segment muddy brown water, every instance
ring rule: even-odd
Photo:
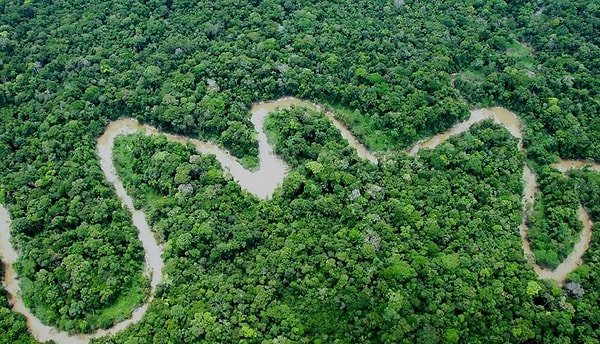
[[[246,170],[231,154],[214,144],[171,134],[162,133],[152,126],[143,125],[132,119],[121,119],[110,123],[101,137],[97,140],[97,152],[102,170],[108,182],[113,185],[118,197],[131,214],[133,224],[138,230],[138,236],[144,249],[145,265],[145,272],[151,281],[151,292],[144,304],[134,310],[131,317],[116,324],[111,328],[97,331],[90,334],[78,334],[72,335],[43,324],[23,303],[20,293],[18,277],[12,267],[18,256],[10,242],[10,232],[11,224],[9,212],[0,204],[0,252],[5,268],[5,275],[3,283],[9,295],[12,310],[25,316],[29,330],[38,341],[53,340],[58,343],[87,343],[90,339],[112,335],[141,320],[153,299],[156,288],[162,278],[163,261],[161,257],[163,248],[156,240],[143,212],[134,208],[132,199],[128,194],[116,172],[112,157],[114,140],[118,136],[142,132],[147,135],[163,135],[170,141],[193,144],[201,153],[214,154],[223,166],[244,189],[264,199],[268,198],[283,181],[289,169],[285,163],[273,153],[273,148],[268,142],[263,129],[264,121],[268,114],[277,108],[298,105],[306,106],[322,111],[320,106],[303,100],[288,97],[273,101],[256,104],[251,109],[251,120],[257,133],[260,165],[256,171]],[[524,190],[522,199],[523,213],[520,234],[525,257],[533,264],[534,271],[541,279],[553,279],[559,284],[563,284],[568,274],[581,264],[581,258],[589,246],[592,223],[585,209],[580,204],[579,217],[585,227],[571,254],[554,270],[543,269],[534,262],[527,235],[526,217],[528,208],[533,204],[537,187],[535,176],[526,164],[523,171]],[[496,108],[473,110],[468,120],[457,124],[445,132],[417,143],[405,151],[408,155],[415,155],[422,149],[433,149],[451,137],[467,131],[472,125],[483,120],[490,119],[503,126],[514,136],[519,139],[518,148],[522,150],[522,134],[518,117],[504,108]],[[377,164],[377,157],[357,140],[345,126],[335,118],[331,112],[324,113],[340,133],[356,149],[358,156]],[[563,160],[553,166],[562,172],[587,166],[600,172],[600,164],[569,160]]]
[[[562,285],[569,274],[582,264],[582,257],[589,246],[592,234],[591,229],[593,224],[587,212],[583,206],[579,205],[578,215],[583,224],[583,228],[578,241],[574,246],[573,250],[558,267],[553,270],[543,268],[535,263],[535,258],[528,239],[527,214],[533,205],[537,188],[537,184],[535,176],[529,167],[525,164],[522,177],[524,188],[522,202],[522,222],[519,227],[523,250],[526,258],[533,266],[535,272],[542,279],[551,279]],[[518,144],[519,151],[523,149],[521,123],[516,115],[504,108],[495,107],[486,109],[473,110],[469,119],[454,126],[445,132],[419,142],[406,150],[407,154],[414,155],[422,149],[433,149],[451,137],[467,131],[472,125],[486,119],[490,119],[506,128],[513,136],[519,139]],[[600,164],[574,160],[563,160],[551,166],[566,174],[569,170],[587,167],[600,172]]]

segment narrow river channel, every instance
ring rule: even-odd
[[[27,326],[36,339],[43,342],[50,340],[63,344],[80,343],[87,343],[90,339],[114,334],[141,320],[154,296],[155,290],[162,277],[163,262],[162,257],[162,247],[156,240],[143,212],[134,208],[132,199],[128,194],[116,172],[113,160],[114,139],[121,135],[129,135],[140,131],[148,135],[164,135],[170,141],[193,144],[201,153],[214,154],[223,166],[244,189],[263,199],[270,197],[274,191],[283,181],[289,169],[283,161],[273,153],[273,148],[267,141],[263,128],[265,119],[269,113],[277,108],[301,105],[321,110],[320,106],[303,100],[289,97],[273,101],[256,104],[251,109],[251,120],[257,133],[260,165],[256,171],[247,171],[231,154],[212,143],[161,132],[149,125],[143,125],[132,119],[122,119],[109,123],[103,135],[97,139],[97,149],[100,165],[107,181],[113,185],[118,197],[131,214],[133,224],[138,230],[138,235],[144,249],[145,265],[145,272],[151,279],[151,292],[145,303],[133,311],[132,316],[108,329],[100,330],[90,334],[78,334],[72,335],[45,325],[24,305],[20,293],[18,279],[13,267],[18,255],[10,243],[11,220],[8,211],[0,204],[0,252],[5,271],[3,283],[8,292],[13,311],[23,314],[27,320]],[[457,124],[445,132],[417,143],[405,151],[408,155],[415,155],[422,149],[432,149],[444,142],[450,137],[466,131],[474,124],[483,120],[490,119],[505,127],[512,135],[519,139],[518,148],[523,150],[521,124],[516,115],[503,108],[496,108],[473,110],[468,120]],[[553,279],[559,284],[563,284],[566,278],[581,262],[581,258],[589,246],[592,223],[585,209],[580,205],[579,216],[584,226],[580,239],[569,256],[554,270],[546,270],[534,264],[534,270],[541,279]],[[522,199],[523,213],[520,234],[525,257],[534,257],[527,237],[526,210],[534,201],[537,185],[535,176],[526,164],[523,171],[524,190]],[[341,122],[335,119],[332,113],[326,111],[326,115],[341,134],[357,152],[360,157],[376,164],[378,159],[362,145]],[[553,166],[564,173],[571,169],[578,169],[590,164],[580,161],[564,160]],[[600,164],[591,164],[592,169],[600,171]]]

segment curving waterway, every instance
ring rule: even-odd
[[[582,264],[582,258],[590,243],[592,234],[591,229],[593,224],[585,208],[579,203],[578,216],[583,225],[583,229],[580,234],[579,241],[575,244],[572,252],[553,270],[543,268],[535,263],[534,254],[529,243],[527,221],[528,210],[533,207],[537,185],[536,177],[526,163],[523,168],[522,178],[524,186],[522,202],[522,221],[519,228],[524,254],[527,260],[531,262],[536,273],[541,279],[550,279],[556,281],[558,285],[563,285],[569,273]],[[518,150],[523,151],[521,124],[516,115],[504,108],[498,107],[493,108],[473,110],[468,120],[457,124],[445,132],[419,142],[406,150],[407,155],[415,155],[422,149],[427,148],[431,149],[446,141],[450,137],[465,132],[474,124],[489,119],[506,128],[518,141]],[[596,171],[600,171],[600,164],[576,160],[562,160],[558,163],[550,165],[565,174],[569,171],[586,167]]]
[[[170,141],[193,144],[200,153],[214,154],[223,166],[244,189],[264,199],[268,198],[283,181],[289,169],[283,161],[273,153],[273,148],[267,141],[263,128],[266,115],[277,108],[303,105],[321,111],[321,106],[303,100],[287,97],[275,101],[256,104],[251,109],[251,120],[257,133],[260,165],[256,171],[248,171],[228,152],[211,143],[170,134],[163,133],[151,126],[141,124],[133,119],[122,119],[109,123],[103,135],[97,139],[97,152],[102,170],[108,182],[113,185],[118,197],[131,214],[133,224],[138,230],[138,235],[144,249],[145,265],[145,272],[151,281],[151,292],[145,303],[133,311],[132,316],[108,329],[100,330],[90,334],[78,334],[72,335],[45,325],[24,305],[20,293],[18,278],[13,267],[18,255],[10,243],[10,215],[4,207],[0,204],[0,252],[5,272],[3,283],[8,293],[12,310],[26,316],[28,329],[36,339],[43,342],[51,340],[62,344],[86,343],[93,338],[112,335],[141,320],[154,296],[155,290],[162,277],[163,261],[161,256],[163,248],[156,240],[143,212],[134,208],[132,199],[128,194],[116,172],[112,157],[114,141],[117,136],[134,134],[141,131],[147,135],[163,135]],[[450,137],[467,131],[473,124],[490,119],[503,126],[518,140],[518,149],[523,150],[521,125],[516,115],[503,108],[496,108],[473,110],[468,120],[457,124],[442,134],[421,141],[404,151],[410,155],[415,155],[422,149],[433,149]],[[585,209],[579,205],[579,216],[584,228],[571,254],[554,270],[544,269],[532,262],[536,274],[541,278],[554,280],[560,285],[564,282],[568,274],[581,264],[581,258],[589,246],[592,223]],[[520,233],[525,257],[533,262],[533,254],[527,236],[527,211],[533,204],[537,187],[536,177],[526,164],[523,170],[524,191],[522,200],[523,212]],[[342,135],[356,150],[359,156],[376,164],[378,159],[362,145],[341,122],[335,119],[331,112],[324,113]],[[565,173],[572,169],[587,167],[600,172],[600,164],[592,164],[580,161],[564,160],[552,166]]]

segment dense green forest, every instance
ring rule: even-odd
[[[19,250],[18,270],[24,301],[44,323],[76,333],[109,327],[146,299],[148,282],[143,275],[143,251],[129,216],[100,170],[95,141],[110,120],[130,116],[165,131],[217,142],[250,167],[257,167],[257,142],[248,112],[251,103],[291,95],[331,106],[361,141],[384,154],[379,166],[359,159],[324,116],[301,108],[274,113],[266,123],[277,152],[292,168],[285,181],[269,201],[259,201],[227,176],[213,156],[197,155],[193,148],[137,135],[118,139],[115,161],[128,191],[147,214],[165,248],[165,277],[143,321],[100,343],[281,342],[529,342],[592,343],[600,340],[598,296],[600,248],[595,234],[582,266],[568,277],[584,289],[583,295],[538,279],[523,257],[518,229],[521,217],[522,165],[529,160],[541,185],[530,219],[532,245],[539,263],[553,268],[569,253],[581,227],[576,216],[579,199],[595,221],[600,219],[600,179],[594,171],[573,172],[568,178],[547,166],[561,158],[600,160],[600,5],[595,1],[429,1],[417,0],[263,1],[115,0],[103,2],[0,0],[0,201],[11,211],[13,243]],[[505,106],[523,118],[525,150],[522,154],[507,131],[487,121],[431,151],[408,158],[400,149],[467,118],[470,107]],[[0,292],[0,342],[32,342],[21,316],[12,313]],[[178,190],[179,184],[190,184],[192,192]]]
[[[267,127],[277,139],[277,150],[293,168],[281,189],[269,201],[259,204],[240,190],[238,184],[219,175],[214,159],[194,157],[194,150],[161,139],[135,136],[121,138],[116,145],[125,164],[118,162],[126,184],[143,203],[162,238],[169,243],[165,252],[167,281],[156,307],[156,318],[117,336],[121,338],[145,336],[154,328],[169,328],[167,332],[153,335],[157,342],[239,341],[256,339],[310,342],[339,340],[343,342],[409,341],[461,336],[475,338],[484,334],[499,341],[510,341],[511,333],[487,331],[493,319],[524,331],[533,331],[536,314],[553,308],[538,306],[526,287],[537,279],[523,260],[518,233],[513,230],[519,224],[522,155],[517,152],[516,141],[506,131],[487,124],[416,160],[400,154],[391,156],[378,168],[358,158],[325,117],[302,109],[275,113]],[[196,190],[193,195],[161,186],[161,180],[174,180],[182,168],[189,171],[187,182]],[[189,311],[180,305],[193,305]],[[479,174],[470,170],[480,166]],[[180,309],[181,317],[173,316]]]
[[[529,235],[535,254],[536,260],[543,266],[554,268],[570,253],[576,241],[578,241],[582,226],[577,214],[579,200],[576,188],[577,183],[572,179],[564,177],[561,173],[550,167],[545,166],[537,168],[540,193],[536,199],[533,213],[529,218]]]

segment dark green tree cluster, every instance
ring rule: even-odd
[[[594,221],[593,232],[589,248],[583,258],[585,263],[570,276],[571,280],[581,284],[584,291],[583,296],[574,300],[573,304],[576,311],[574,313],[575,334],[582,339],[581,342],[591,342],[600,336],[600,330],[593,325],[600,317],[596,300],[600,297],[600,292],[597,287],[600,282],[600,269],[599,265],[600,259],[600,239],[598,235],[600,228],[598,224],[600,217],[600,175],[598,172],[586,171],[575,171],[568,174],[577,181],[576,188],[583,204],[589,212],[591,217]]]
[[[455,83],[467,100],[474,104],[492,105],[500,103],[516,111],[527,121],[526,140],[530,157],[544,163],[551,161],[557,156],[565,158],[590,158],[600,161],[600,120],[597,115],[600,111],[598,100],[600,89],[600,41],[598,33],[600,29],[600,8],[595,0],[587,0],[574,2],[560,0],[549,2],[538,1],[528,2],[519,2],[508,9],[511,13],[502,25],[496,26],[494,31],[497,44],[489,47],[506,53],[490,60],[476,59],[469,65],[464,66]]]
[[[538,185],[540,192],[537,196],[532,214],[528,220],[529,231],[528,236],[537,262],[541,265],[552,269],[559,265],[573,249],[573,245],[579,240],[579,233],[583,228],[578,216],[579,198],[574,186],[575,182],[566,178],[558,171],[549,167],[536,168]]]
[[[19,191],[8,191],[6,198],[10,203],[16,196],[27,202],[10,207],[13,223],[12,231],[19,243],[20,257],[17,267],[25,301],[36,313],[43,320],[69,330],[86,331],[95,327],[110,327],[115,319],[126,317],[133,306],[141,302],[144,296],[140,289],[145,285],[141,273],[143,251],[128,213],[114,197],[95,161],[93,153],[88,150],[87,166],[74,163],[86,149],[82,149],[62,165],[47,160],[43,168],[12,172],[7,176],[9,181],[25,182]],[[121,306],[106,313],[93,311],[113,304]],[[134,294],[129,293],[134,288]]]
[[[268,136],[271,140],[275,147],[275,153],[280,156],[292,166],[297,167],[309,161],[317,161],[321,154],[330,154],[331,151],[337,151],[344,156],[350,157],[354,154],[353,149],[345,142],[341,138],[338,130],[332,126],[328,118],[317,112],[303,107],[294,107],[288,110],[281,110],[271,114],[266,120],[265,127]]]

